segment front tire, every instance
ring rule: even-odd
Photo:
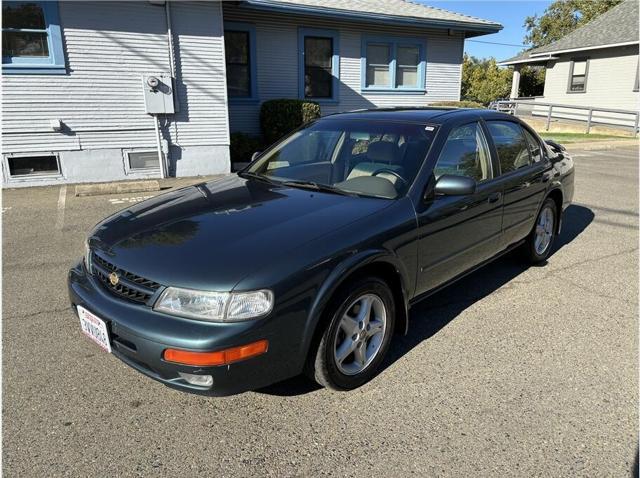
[[[367,277],[348,284],[339,291],[327,310],[329,320],[315,352],[311,374],[317,383],[327,388],[342,391],[355,389],[368,381],[375,376],[387,352],[395,326],[395,305],[392,292],[384,281],[376,277]]]
[[[524,245],[524,251],[526,259],[533,264],[543,263],[547,259],[551,252],[556,235],[558,214],[556,204],[553,199],[547,198],[540,209],[533,228]]]

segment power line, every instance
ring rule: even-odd
[[[521,47],[526,48],[530,46],[530,45],[515,44],[505,43],[495,42],[476,40],[467,40],[465,41],[471,42],[487,44],[491,44],[498,45],[506,46]]]

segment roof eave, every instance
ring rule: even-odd
[[[538,53],[532,53],[531,56],[535,58],[542,55],[553,55],[583,51],[592,50],[611,48],[639,44],[640,42],[639,40],[632,40],[634,41],[615,43],[611,44],[597,45],[579,47],[568,49],[561,49],[549,51]]]
[[[466,32],[466,37],[495,33],[503,29],[502,24],[492,23],[488,24],[480,23],[453,21],[434,19],[422,19],[414,17],[404,17],[365,12],[351,12],[343,10],[304,5],[284,4],[279,2],[267,0],[244,0],[239,4],[244,7],[260,10],[278,11],[286,13],[294,13],[318,16],[338,17],[353,21],[382,23],[394,25],[409,25],[443,29],[452,29]]]
[[[544,57],[526,58],[515,60],[507,60],[497,63],[498,66],[511,66],[519,64],[543,64],[551,60],[556,60],[559,58],[554,56],[549,55]]]

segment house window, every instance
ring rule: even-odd
[[[398,87],[418,87],[418,66],[420,62],[419,57],[419,48],[416,46],[397,46],[396,78]]]
[[[3,73],[26,74],[65,74],[65,65],[57,2],[50,1],[42,2],[4,1],[2,5],[2,51]]]
[[[12,156],[6,157],[7,168],[10,178],[34,177],[43,176],[56,176],[60,175],[60,169],[57,155],[35,155],[33,156]]]
[[[586,85],[588,70],[588,59],[578,59],[572,60],[570,68],[569,86],[568,91],[571,92],[586,92]]]
[[[388,87],[390,83],[390,76],[391,48],[389,44],[380,44],[372,43],[367,45],[367,49],[366,56],[367,60],[366,71],[366,86],[371,86]]]
[[[339,39],[337,31],[303,28],[299,29],[299,98],[321,100],[337,100],[338,95],[339,63],[338,45]]]
[[[399,38],[374,38],[364,37],[363,41],[361,65],[362,71],[361,86],[363,90],[374,90],[408,92],[406,91],[424,92],[425,86],[425,53],[426,49],[424,41],[419,39]]]
[[[640,91],[640,79],[639,75],[640,67],[640,59],[637,65],[636,70],[636,71],[634,87],[633,91],[636,92]]]
[[[153,150],[147,151],[130,151],[127,153],[129,170],[133,171],[150,170],[159,170],[160,166],[159,161],[158,152]]]
[[[224,34],[225,46],[225,55],[227,86],[227,91],[229,99],[256,99],[257,96],[255,50],[255,31],[252,25],[225,23],[225,30]]]

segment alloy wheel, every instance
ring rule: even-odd
[[[541,212],[538,218],[535,231],[535,237],[534,244],[535,250],[538,255],[541,255],[545,253],[551,242],[553,236],[554,224],[554,213],[552,209],[547,206]]]
[[[363,294],[353,301],[347,308],[341,319],[334,341],[334,356],[337,367],[344,375],[355,375],[361,372],[370,365],[381,350],[387,326],[387,311],[383,301],[377,294]]]

